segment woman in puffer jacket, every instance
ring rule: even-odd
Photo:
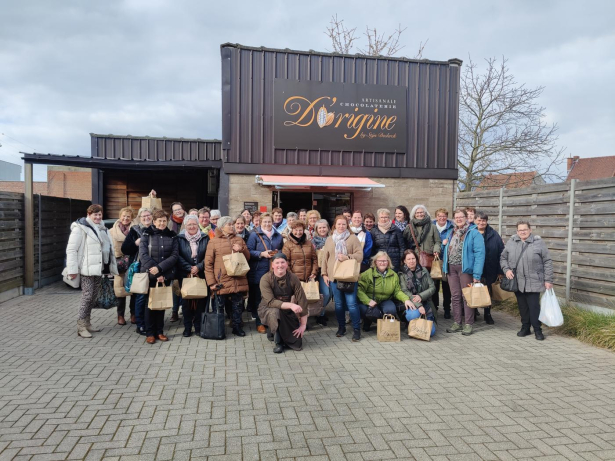
[[[73,279],[80,275],[81,281],[82,295],[78,315],[78,335],[85,338],[92,338],[91,333],[102,331],[91,325],[91,311],[98,298],[101,286],[102,276],[107,274],[118,275],[117,264],[114,255],[114,246],[106,228],[102,222],[103,210],[102,206],[95,204],[88,207],[86,218],[81,218],[71,225],[71,232],[66,250],[67,268],[68,277]]]
[[[386,252],[391,259],[394,272],[400,271],[402,256],[406,248],[402,233],[397,226],[393,225],[390,218],[391,214],[390,210],[382,208],[377,211],[377,215],[378,223],[370,231],[373,239],[372,256],[381,251]]]
[[[189,215],[184,218],[184,228],[178,236],[178,278],[181,289],[184,278],[192,277],[205,278],[204,271],[204,259],[209,239],[208,235],[201,231],[199,227],[198,217],[195,215]],[[196,336],[200,336],[201,319],[209,298],[195,299],[182,299],[182,307],[184,323],[184,328],[183,337],[191,337],[193,325]]]
[[[175,270],[178,259],[178,242],[175,232],[167,228],[168,214],[162,210],[155,210],[153,214],[153,226],[144,230],[139,247],[139,256],[141,263],[140,272],[149,274],[150,288],[155,287],[158,283],[162,283],[166,286],[170,286],[175,277]],[[157,339],[161,341],[169,341],[163,333],[165,310],[152,310],[146,307],[145,314],[146,342],[153,345]]]

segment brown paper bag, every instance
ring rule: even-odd
[[[320,300],[319,284],[315,281],[309,281],[307,282],[301,282],[301,285],[305,294],[306,298],[308,302],[315,302]]]
[[[401,338],[400,329],[400,323],[394,316],[389,314],[385,314],[382,319],[378,319],[377,324],[377,338],[379,342],[400,342]]]
[[[504,301],[510,298],[514,298],[515,296],[514,292],[510,292],[503,290],[500,286],[500,282],[499,280],[492,284],[492,300],[495,301]]]
[[[223,256],[223,260],[226,270],[227,274],[230,276],[243,276],[247,274],[250,268],[246,259],[242,252],[233,252],[227,255]]]
[[[154,197],[150,195],[146,196],[148,197],[142,197],[142,207],[150,209],[152,211],[156,209],[162,209],[162,203],[160,198]]]
[[[125,282],[123,273],[122,275],[115,275],[113,278],[113,285],[115,294],[117,298],[123,298],[129,296],[129,293],[125,290],[124,283]]]
[[[442,261],[439,259],[435,259],[432,263],[430,274],[430,275],[433,280],[442,279]]]
[[[349,282],[357,282],[359,278],[360,272],[360,263],[352,258],[342,262],[336,260],[333,272],[332,279],[336,281]]]
[[[411,337],[426,341],[430,341],[431,333],[433,326],[433,321],[426,319],[425,315],[421,315],[421,318],[410,320],[408,328],[408,336]]]
[[[487,286],[483,285],[479,283],[476,283],[469,287],[463,288],[462,291],[468,307],[474,308],[485,307],[491,307],[491,299],[488,290]]]
[[[208,288],[207,284],[205,280],[198,277],[190,276],[189,278],[185,278],[182,280],[181,295],[183,299],[200,299],[204,298],[208,296]]]
[[[148,273],[136,273],[133,275],[132,282],[130,288],[130,294],[147,294],[149,291],[149,278]]]
[[[149,293],[148,306],[149,310],[164,310],[169,309],[173,307],[173,290],[171,286],[167,287],[160,282],[158,282],[156,287],[151,288]]]

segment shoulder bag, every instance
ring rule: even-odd
[[[501,279],[500,284],[500,288],[505,291],[514,292],[518,291],[517,273],[517,269],[520,262],[523,254],[529,245],[524,243],[523,242],[523,246],[515,267],[513,270],[514,277],[513,279],[509,279],[505,276]]]
[[[224,340],[226,336],[225,329],[225,322],[224,299],[221,295],[214,294],[209,300],[202,315],[200,336],[204,339]]]
[[[369,307],[368,305],[368,308],[365,314],[365,317],[371,320],[375,320],[380,319],[383,317],[383,313],[378,304],[377,304],[373,307]],[[375,302],[375,289],[376,277],[373,277],[373,296],[372,298]]]
[[[431,269],[434,258],[434,255],[426,252],[420,249],[420,246],[417,240],[414,232],[412,222],[408,226],[410,229],[411,234],[417,250],[419,253],[419,264],[423,267],[425,267],[429,272]]]

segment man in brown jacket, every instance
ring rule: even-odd
[[[308,304],[299,280],[297,276],[288,270],[288,263],[286,257],[283,253],[278,253],[272,259],[272,270],[263,276],[260,281],[261,303],[258,310],[258,314],[264,324],[266,324],[274,335],[275,346],[274,353],[282,353],[285,346],[299,352],[302,348],[302,339],[306,328],[308,316]]]
[[[205,274],[207,283],[214,294],[223,298],[222,303],[226,303],[228,297],[232,306],[232,314],[233,334],[239,336],[246,336],[241,327],[241,318],[243,310],[243,299],[248,290],[247,276],[232,276],[228,275],[224,264],[223,257],[234,252],[240,252],[245,256],[246,260],[250,260],[250,254],[243,239],[235,234],[231,217],[225,216],[219,219],[217,228],[215,230],[215,238],[209,242],[205,257]]]

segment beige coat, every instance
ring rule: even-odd
[[[116,258],[120,258],[124,256],[121,250],[121,246],[126,238],[119,227],[119,220],[117,220],[109,231],[113,243],[114,249],[114,254]],[[134,226],[131,222],[130,227]]]
[[[335,244],[332,237],[331,237],[326,240],[323,250],[324,252],[323,259],[324,263],[321,272],[323,276],[328,276],[333,274],[334,267],[336,259],[335,250]],[[351,233],[349,238],[346,240],[347,252],[348,257],[354,259],[360,263],[363,261],[363,251],[362,246],[359,240],[355,235]]]

